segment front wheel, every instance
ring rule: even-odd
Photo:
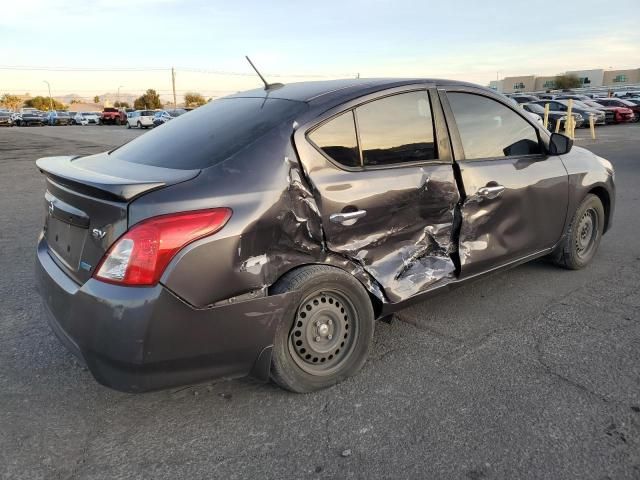
[[[131,125],[128,121],[126,124],[126,127],[127,129],[131,129]]]
[[[271,372],[271,377],[279,386],[297,393],[311,392],[334,385],[358,372],[366,362],[374,331],[374,314],[370,298],[361,284],[351,275],[334,267],[315,265],[297,269],[286,274],[272,289],[274,295],[298,290],[300,299],[293,318],[284,319],[277,332],[274,341]]]
[[[581,269],[588,265],[595,255],[602,237],[605,219],[604,209],[601,200],[596,195],[588,194],[578,207],[565,233],[562,243],[558,248],[553,257],[554,262],[561,267],[574,270]]]

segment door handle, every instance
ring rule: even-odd
[[[502,194],[505,189],[505,187],[501,185],[494,186],[486,186],[481,188],[477,191],[477,195],[489,199],[494,199],[498,197]]]
[[[366,215],[366,210],[356,210],[358,211],[331,214],[329,218],[331,222],[340,224],[344,226],[350,226],[356,223],[358,220]]]

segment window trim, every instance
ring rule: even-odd
[[[441,151],[441,142],[448,139],[440,139],[440,135],[446,130],[439,128],[439,122],[444,122],[444,116],[430,93],[436,87],[431,84],[422,84],[418,85],[409,85],[385,90],[354,99],[344,103],[322,114],[319,121],[315,119],[309,125],[302,128],[304,139],[319,153],[333,165],[342,170],[355,172],[381,170],[447,164],[453,164],[453,158],[449,151],[443,150],[444,155],[440,155]],[[430,105],[434,139],[434,145],[436,146],[439,158],[431,160],[407,162],[385,165],[364,166],[359,127],[355,109],[363,105],[392,96],[421,91],[425,91]],[[335,118],[351,110],[353,118],[360,159],[360,167],[349,167],[338,162],[325,153],[320,147],[313,142],[309,136],[314,131]]]
[[[334,164],[346,170],[353,171],[359,171],[363,169],[363,160],[358,131],[356,116],[353,108],[351,108],[340,112],[324,120],[305,132],[305,140],[309,143],[320,153]],[[354,167],[348,166],[341,163],[334,159],[329,155],[311,139],[311,136],[314,132],[335,119],[350,112],[354,128],[359,158],[359,167]]]
[[[447,122],[450,137],[452,140],[454,161],[458,163],[467,162],[476,162],[493,161],[526,158],[533,159],[538,158],[542,160],[546,159],[549,155],[548,153],[549,133],[545,134],[533,119],[523,114],[524,110],[518,106],[512,105],[502,100],[498,94],[473,87],[443,86],[438,91]],[[455,117],[447,96],[448,93],[462,93],[480,96],[496,102],[509,109],[515,113],[532,127],[536,133],[539,145],[542,147],[542,153],[534,154],[488,157],[468,159],[466,157]]]

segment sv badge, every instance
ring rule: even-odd
[[[92,237],[96,239],[96,240],[100,240],[103,239],[107,232],[96,228],[94,228],[91,233]]]

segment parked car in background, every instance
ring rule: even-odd
[[[187,112],[186,110],[182,109],[175,109],[171,110],[167,110],[157,111],[154,114],[153,124],[155,128],[156,127],[161,125]]]
[[[520,104],[527,103],[539,100],[539,97],[531,95],[517,94],[516,95],[512,95],[510,98],[514,100],[516,102]]]
[[[636,98],[640,98],[640,91],[617,91],[619,92],[614,92],[614,97],[621,98],[631,98],[635,97]]]
[[[588,100],[581,102],[593,108],[602,109],[607,113],[611,112],[613,115],[607,115],[607,123],[622,123],[633,122],[635,119],[635,115],[632,109],[628,107],[616,106],[609,106],[603,105],[600,101],[592,100]]]
[[[68,112],[64,111],[59,111],[53,110],[55,111],[50,111],[47,115],[47,121],[50,126],[64,126],[71,125],[72,123],[71,117]]]
[[[542,94],[538,94],[537,97],[542,100],[550,100],[554,99],[557,95],[556,94],[544,93]]]
[[[100,115],[93,112],[77,112],[73,118],[78,124],[82,123],[83,124],[94,124],[96,125],[100,123]]]
[[[102,124],[110,124],[119,125],[123,124],[126,120],[126,115],[122,111],[117,108],[109,107],[105,107],[101,115],[100,122]]]
[[[582,94],[562,94],[555,97],[556,100],[566,100],[570,99],[582,101],[585,100],[590,100],[591,98],[592,97]]]
[[[548,129],[553,132],[556,128],[558,123],[560,124],[558,128],[564,128],[567,116],[566,112],[556,111],[550,110],[548,114]],[[523,108],[527,111],[537,116],[542,119],[544,118],[544,107],[536,103],[527,103],[523,104]],[[583,126],[584,120],[581,114],[577,113],[572,113],[575,123],[577,129]]]
[[[82,112],[70,112],[71,120],[72,125],[83,125],[83,126],[88,124],[88,120],[87,119],[83,117]]]
[[[617,98],[607,98],[603,99],[598,99],[597,102],[603,106],[612,107],[621,107],[628,108],[633,111],[634,115],[634,121],[637,122],[640,120],[640,106],[634,102],[627,99]]]
[[[138,110],[127,114],[127,118],[126,123],[127,128],[137,127],[138,128],[145,128],[153,127],[154,123],[153,124],[154,119],[155,111],[151,110]]]
[[[89,156],[60,156],[38,159],[36,165],[46,178],[45,219],[36,252],[36,283],[54,332],[101,383],[120,390],[138,392],[224,377],[253,375],[299,393],[329,387],[360,371],[373,341],[375,322],[412,303],[463,283],[544,256],[566,269],[582,269],[594,258],[603,234],[609,230],[616,205],[612,163],[574,144],[569,137],[543,130],[525,111],[488,89],[461,82],[435,80],[353,79],[278,86],[277,94],[264,87],[214,101],[108,152]]]
[[[12,112],[7,110],[0,110],[0,126],[13,126],[14,124],[12,117]]]
[[[594,109],[574,100],[573,102],[572,113],[578,113],[583,117],[584,121],[583,126],[586,127],[589,125],[589,118],[593,116],[595,125],[606,125],[606,115],[604,111],[600,109]],[[543,100],[532,102],[544,107],[546,103],[550,105],[550,110],[561,112],[567,112],[568,108],[568,100],[561,100],[555,99],[553,100]]]
[[[35,125],[40,126],[47,125],[48,121],[46,114],[43,112],[34,109],[26,112],[20,113],[18,117],[14,121],[17,126],[31,126]]]

